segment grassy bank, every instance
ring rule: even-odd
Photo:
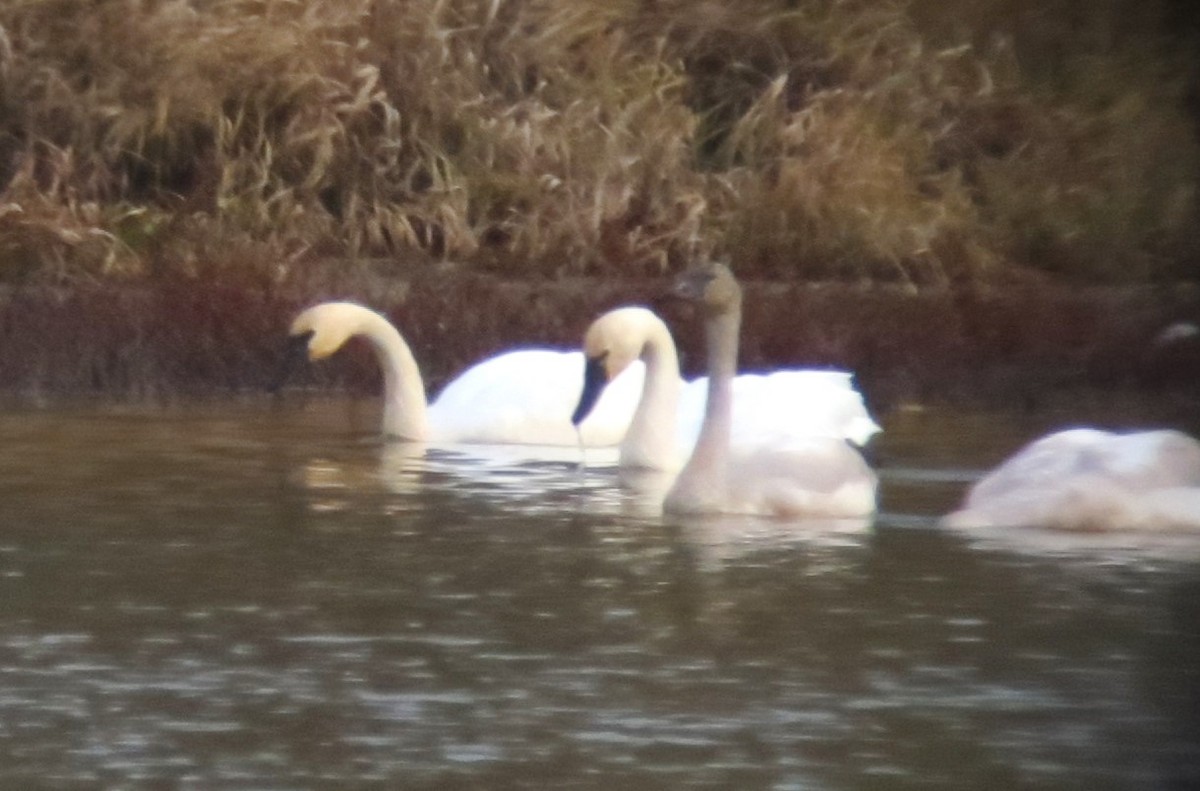
[[[668,274],[698,256],[727,256],[749,289],[744,365],[825,364],[851,367],[881,405],[911,400],[1014,399],[1085,385],[1161,385],[1167,365],[1147,359],[1147,340],[1170,320],[1200,317],[1194,284],[1200,276],[1200,68],[1196,61],[1200,15],[1184,0],[967,0],[748,0],[739,4],[681,0],[13,0],[0,13],[0,388],[28,397],[97,393],[118,398],[255,391],[268,380],[280,336],[294,310],[320,298],[349,295],[394,315],[434,385],[485,354],[523,343],[574,345],[591,315],[616,303],[648,300]],[[377,376],[361,350],[313,374],[320,381],[369,391]],[[689,361],[699,354],[688,321],[675,317]]]
[[[1197,13],[1183,0],[969,0],[752,0],[734,4],[688,0],[15,0],[0,7],[0,282],[56,284],[172,277],[262,284],[310,262],[386,259],[403,271],[447,261],[510,278],[542,281],[566,276],[637,277],[660,274],[698,255],[728,255],[743,276],[815,281],[873,281],[930,287],[955,282],[1001,282],[1027,268],[1092,282],[1140,282],[1196,276],[1198,256]]]

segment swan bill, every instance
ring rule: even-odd
[[[702,299],[706,288],[716,276],[711,265],[695,265],[680,273],[675,282],[671,294],[677,298],[689,301],[698,301]]]
[[[277,371],[268,386],[267,391],[272,394],[278,394],[291,377],[298,365],[308,361],[308,345],[314,334],[312,329],[289,337],[285,342]]]
[[[707,313],[727,313],[732,306],[740,307],[742,297],[740,286],[728,265],[718,261],[708,261],[693,265],[679,275],[675,281],[674,292],[677,297],[696,304]]]
[[[583,422],[595,407],[608,382],[608,375],[603,356],[587,358],[585,367],[584,386],[578,403],[571,417],[572,424],[577,427]]]

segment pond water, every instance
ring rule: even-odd
[[[890,422],[877,450],[883,483],[881,516],[865,530],[737,518],[680,522],[658,516],[644,497],[622,490],[599,452],[581,472],[576,451],[531,463],[510,449],[429,450],[424,456],[373,439],[373,408],[347,400],[276,405],[261,402],[153,410],[75,409],[7,411],[0,424],[0,787],[244,789],[368,788],[443,789],[1191,789],[1200,785],[1200,538],[1069,537],[1030,531],[968,536],[936,527],[971,479],[1056,418],[906,412]]]

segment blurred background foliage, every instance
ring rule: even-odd
[[[928,288],[962,281],[1003,283],[1044,273],[1083,282],[1160,282],[1200,277],[1200,65],[1200,13],[1189,0],[585,0],[8,0],[0,5],[0,282],[58,282],[167,276],[284,280],[300,261],[401,272],[441,262],[526,280],[590,274],[615,278],[657,275],[700,255],[726,256],[746,277],[883,282]]]

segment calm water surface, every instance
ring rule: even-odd
[[[678,523],[656,515],[644,496],[621,490],[602,453],[589,454],[590,470],[579,472],[576,452],[535,464],[504,450],[414,452],[372,440],[373,411],[346,401],[276,407],[262,403],[154,411],[72,410],[6,412],[0,427],[0,788],[380,789],[1193,789],[1200,781],[1200,538],[1064,537],[1028,531],[980,536],[938,530],[934,517],[952,508],[970,479],[1044,426],[1005,416],[909,414],[892,421],[879,448],[884,513],[868,529],[738,519]]]

